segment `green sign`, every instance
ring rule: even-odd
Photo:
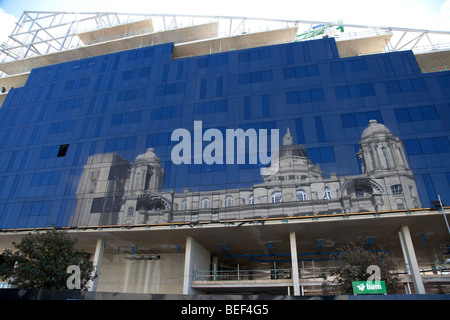
[[[356,294],[387,294],[385,283],[384,281],[354,281],[352,282],[353,288],[353,293]]]

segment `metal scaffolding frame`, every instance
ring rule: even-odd
[[[99,12],[92,13],[82,12],[66,12],[24,11],[6,43],[2,44],[0,50],[0,63],[53,53],[83,46],[86,46],[77,35],[84,32],[117,26],[123,24],[151,19],[154,26],[152,32],[164,31],[211,22],[219,22],[219,31],[216,37],[224,37],[278,29],[288,27],[298,27],[298,35],[296,41],[301,41],[330,36],[336,37],[336,41],[363,38],[387,34],[393,35],[386,45],[385,52],[405,50],[412,50],[417,53],[450,49],[450,31],[444,31],[348,24],[341,22],[334,22],[253,18],[233,16],[178,15],[162,14],[142,14]],[[137,34],[127,33],[121,37],[129,37]]]

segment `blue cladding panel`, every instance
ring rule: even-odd
[[[164,44],[34,69],[31,73],[25,87],[14,89],[9,93],[0,111],[0,228],[27,228],[52,225],[68,226],[77,208],[77,193],[85,164],[92,155],[115,152],[130,163],[151,147],[161,160],[165,173],[162,191],[183,192],[184,188],[200,191],[249,187],[262,182],[260,170],[264,165],[249,163],[249,154],[244,164],[209,164],[176,165],[171,162],[171,150],[178,143],[171,140],[171,133],[178,128],[186,128],[194,137],[194,121],[202,121],[203,129],[216,128],[225,135],[226,129],[280,129],[280,141],[289,127],[295,144],[300,143],[306,148],[309,160],[318,165],[326,178],[335,172],[339,175],[359,174],[363,167],[356,153],[361,135],[371,118],[383,123],[404,142],[406,159],[417,176],[418,192],[425,207],[438,194],[449,204],[450,148],[449,144],[450,120],[450,72],[421,74],[412,52],[404,52],[340,59],[334,39],[326,39],[229,52],[200,57],[171,60],[173,44]],[[111,214],[102,216],[103,222],[110,223],[115,211],[111,209]],[[114,209],[119,200],[112,198],[104,203]]]

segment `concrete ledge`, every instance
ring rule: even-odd
[[[140,35],[103,42],[93,44],[68,50],[8,62],[0,63],[0,70],[10,75],[14,75],[20,73],[25,73],[35,68],[87,58],[133,49],[159,44],[168,43],[176,43],[195,41],[202,39],[208,39],[216,36],[218,27],[217,23],[210,23],[206,24],[154,33]]]

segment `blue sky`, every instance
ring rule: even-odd
[[[182,14],[225,15],[269,18],[292,19],[334,21],[341,20],[346,23],[416,28],[435,30],[450,30],[450,0],[378,0],[374,1],[352,0],[323,0],[317,1],[307,0],[278,0],[274,1],[236,0],[219,1],[209,0],[183,0],[151,1],[81,0],[72,1],[50,0],[0,0],[0,43],[14,29],[14,16],[17,20],[25,10],[42,11],[112,12],[138,13],[145,12],[159,14]]]

